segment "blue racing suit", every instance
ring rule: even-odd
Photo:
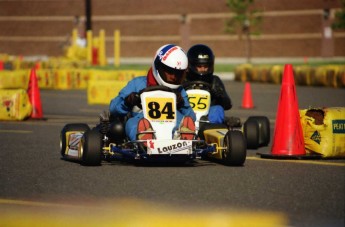
[[[121,117],[125,116],[130,112],[131,116],[126,123],[125,127],[125,131],[130,140],[136,140],[137,130],[137,126],[140,119],[143,118],[143,111],[137,112],[133,112],[130,108],[125,105],[125,98],[133,92],[139,92],[147,87],[147,76],[140,76],[142,77],[137,77],[128,82],[128,84],[119,92],[118,96],[111,100],[109,109],[111,115],[115,116],[119,116]],[[187,94],[181,85],[177,90],[181,95],[184,101],[184,105],[179,109],[177,111],[177,126],[179,126],[181,121],[184,116],[188,116],[192,117],[193,121],[196,121],[196,117],[194,112],[189,103]]]

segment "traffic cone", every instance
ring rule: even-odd
[[[245,85],[244,93],[242,101],[242,105],[241,107],[245,109],[249,109],[254,108],[254,106],[252,96],[251,87],[249,82],[246,82]]]
[[[284,72],[278,106],[275,128],[274,133],[273,144],[271,150],[271,154],[259,154],[264,158],[292,158],[294,159],[317,158],[321,157],[317,155],[306,155],[303,133],[300,118],[297,98],[292,65],[288,64],[284,68]]]
[[[39,61],[37,63],[36,61],[34,68],[35,66],[36,71],[37,70],[41,69],[41,62]]]
[[[40,92],[39,90],[36,72],[35,68],[34,67],[31,71],[30,76],[28,89],[27,93],[28,91],[29,100],[32,106],[32,112],[30,118],[37,119],[43,119],[43,113],[40,96]]]

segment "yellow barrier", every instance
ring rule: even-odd
[[[57,70],[54,75],[55,77],[54,82],[55,80],[55,86],[53,86],[57,89],[65,90],[70,89],[86,89],[89,78],[89,76],[88,72],[84,70],[70,69],[60,69],[62,70]]]
[[[111,100],[112,99],[116,96],[117,96],[119,92],[127,83],[127,81],[121,81],[101,80],[90,80],[88,84],[87,92],[87,96],[88,104],[104,104],[109,105]]]
[[[19,89],[17,88],[27,89],[29,80],[29,71],[27,70],[18,70],[14,71],[4,70],[5,71],[0,71],[0,89]]]
[[[86,89],[88,85],[88,80],[100,80],[123,81],[129,81],[135,77],[140,76],[146,75],[146,71],[142,70],[96,70],[90,69],[68,68],[61,68],[59,69],[40,69],[36,70],[37,78],[39,87],[43,89],[58,89],[62,90],[73,89]],[[0,89],[19,89],[17,88],[27,89],[29,80],[29,76],[30,70],[18,70],[12,71],[8,70],[0,71]]]
[[[315,152],[321,154],[325,157],[345,157],[345,107],[332,107],[330,108],[320,108],[300,110],[301,122],[302,127],[304,135],[305,147],[308,151]]]
[[[138,76],[142,76],[146,75],[147,72],[143,70],[90,70],[90,80],[110,80],[129,81],[133,79],[133,78]]]
[[[119,71],[111,70],[91,70],[89,71],[90,75],[90,80],[118,80]]]
[[[25,89],[5,89],[4,90],[0,90],[0,120],[22,120],[30,116],[32,109],[32,105],[30,104],[28,95]]]
[[[123,81],[129,81],[133,79],[135,77],[142,76],[146,76],[147,72],[148,71],[140,70],[120,70],[117,72],[119,72],[118,76],[118,80]]]
[[[36,70],[36,74],[39,88],[48,89],[54,89],[55,83],[55,79],[54,72],[53,70],[39,69],[41,70]]]

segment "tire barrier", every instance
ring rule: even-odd
[[[332,65],[314,66],[302,65],[300,66],[295,66],[294,71],[295,81],[296,85],[313,86],[324,86],[338,88],[345,88],[345,65]],[[269,83],[280,84],[282,80],[283,70],[283,65],[261,65],[257,66],[249,64],[243,64],[235,67],[235,80],[245,82],[245,81],[262,82]]]

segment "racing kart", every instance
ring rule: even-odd
[[[221,147],[224,142],[228,139],[226,135],[229,134],[239,134],[235,132],[239,131],[244,135],[247,149],[256,149],[263,146],[267,146],[270,141],[270,126],[269,119],[264,116],[250,116],[242,125],[240,118],[234,117],[226,118],[222,124],[213,124],[209,122],[207,118],[211,104],[211,85],[203,81],[189,81],[182,84],[187,93],[190,104],[196,114],[197,121],[195,122],[198,135],[198,137],[206,141],[206,143],[210,144],[216,141],[217,145]],[[220,159],[227,154],[222,154],[222,151],[217,153],[209,154],[210,157]],[[237,135],[235,140],[242,140],[241,136]]]
[[[74,123],[65,125],[61,131],[60,136],[60,151],[63,158],[67,160],[74,160],[79,162],[84,165],[101,165],[102,161],[121,160],[129,160],[138,162],[145,161],[156,161],[187,162],[198,158],[212,156],[217,157],[226,165],[243,165],[246,157],[246,147],[245,140],[242,133],[237,130],[228,131],[223,130],[224,135],[222,140],[215,141],[208,143],[204,140],[200,139],[196,132],[193,140],[183,140],[179,139],[179,130],[173,130],[176,124],[176,94],[169,88],[161,86],[147,87],[140,95],[141,101],[141,107],[144,117],[149,120],[153,128],[154,139],[150,140],[137,140],[131,141],[125,136],[124,127],[126,119],[113,118],[107,114],[101,115],[99,124],[92,128],[83,123]],[[138,133],[152,133],[152,131],[142,131]]]

